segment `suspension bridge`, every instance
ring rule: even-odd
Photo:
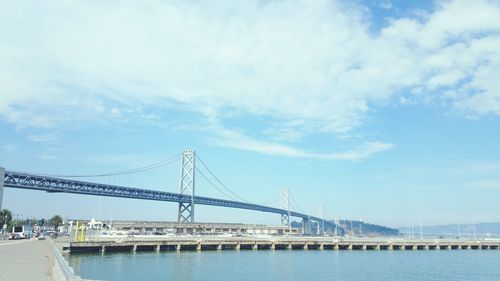
[[[290,195],[287,188],[282,189],[281,200],[281,208],[251,203],[245,200],[224,185],[219,179],[197,155],[194,150],[184,150],[181,157],[181,169],[180,192],[176,193],[156,190],[78,180],[74,178],[103,177],[118,174],[128,174],[141,172],[151,168],[172,163],[173,161],[169,160],[152,164],[141,168],[115,173],[92,175],[48,175],[11,171],[0,167],[0,209],[2,208],[3,194],[4,187],[41,191],[52,193],[66,193],[101,196],[172,202],[178,203],[178,223],[190,223],[195,222],[195,205],[203,205],[250,210],[276,214],[281,215],[281,224],[290,226],[292,217],[302,219],[302,234],[311,234],[311,222],[316,222],[324,228],[325,225],[333,225],[333,223],[322,218],[297,211],[291,210]],[[234,200],[230,200],[195,195],[195,176],[197,172],[205,179],[212,184],[224,194]],[[196,166],[198,160],[213,177],[227,192],[220,189]]]

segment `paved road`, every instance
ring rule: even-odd
[[[49,264],[48,257],[50,248],[47,241],[29,240],[0,240],[0,280],[33,281],[48,281],[51,279],[49,273]]]

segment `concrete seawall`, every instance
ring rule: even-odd
[[[341,239],[326,237],[278,237],[264,238],[242,237],[171,237],[167,238],[159,237],[152,237],[147,239],[143,238],[126,238],[91,240],[80,242],[71,242],[69,248],[70,252],[103,252],[126,251],[181,251],[228,250],[500,250],[500,240],[495,241],[481,240],[412,240],[380,238],[376,239]]]
[[[74,281],[78,280],[83,281],[99,281],[97,280],[84,279],[74,274],[73,268],[70,267],[68,262],[62,255],[60,250],[60,245],[55,245],[51,243],[51,251],[49,254],[49,262],[50,274],[52,278],[51,281]]]

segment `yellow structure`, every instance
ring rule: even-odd
[[[79,223],[79,222],[78,220],[76,223],[74,238],[74,241],[77,242],[78,240]]]
[[[84,233],[85,229],[85,225],[82,223],[80,226],[79,221],[77,221],[76,224],[74,238],[74,242],[81,242],[85,240]],[[81,226],[81,231],[80,229]]]

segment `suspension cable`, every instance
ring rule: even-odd
[[[131,174],[145,171],[154,169],[172,164],[180,160],[179,154],[171,157],[166,160],[161,161],[137,168],[123,171],[106,173],[100,174],[76,175],[66,175],[44,174],[35,174],[41,176],[53,177],[68,178],[87,178],[102,177],[115,176]]]
[[[292,202],[299,211],[305,214],[307,212],[303,212],[305,211],[301,208],[300,207],[297,203],[292,193],[289,192],[289,197],[293,200],[291,200]]]
[[[200,173],[203,178],[213,187],[230,199],[235,201],[239,201],[233,197],[225,192],[216,185],[209,179],[208,178],[201,170],[196,167],[196,171]]]
[[[248,203],[251,203],[237,194],[235,193],[224,184],[207,166],[196,154],[196,157],[202,164],[206,169],[221,186],[230,193],[241,201]]]

